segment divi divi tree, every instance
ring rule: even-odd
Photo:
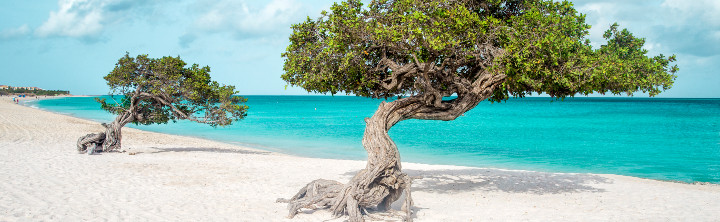
[[[671,87],[676,75],[675,57],[661,55],[650,57],[643,48],[644,40],[615,24],[610,26],[603,36],[608,42],[594,49],[587,38],[589,27],[585,22],[585,17],[574,9],[572,3],[543,0],[375,0],[365,7],[359,0],[348,0],[332,6],[317,19],[309,19],[293,26],[290,44],[282,55],[285,59],[283,79],[290,84],[317,93],[344,93],[373,98],[398,98],[387,103],[383,102],[372,117],[365,119],[366,126],[362,143],[368,154],[367,166],[345,184],[322,179],[311,182],[288,201],[291,218],[302,208],[328,207],[336,216],[349,215],[350,221],[362,221],[367,208],[386,209],[406,192],[403,207],[405,220],[411,220],[412,199],[410,194],[411,178],[402,172],[399,152],[395,144],[388,135],[388,130],[399,121],[413,119],[450,121],[457,118],[483,101],[498,102],[512,97],[522,97],[535,93],[542,93],[557,98],[595,93],[628,94],[641,91],[653,96]]]
[[[185,120],[208,124],[213,127],[228,125],[246,116],[247,106],[243,104],[247,99],[234,95],[237,93],[234,86],[220,84],[210,78],[208,66],[202,67],[196,64],[189,66],[178,57],[149,58],[145,55],[139,55],[135,58],[131,57],[127,54],[119,59],[113,70],[104,78],[111,89],[111,94],[119,97],[110,101],[104,98],[96,98],[104,110],[117,115],[116,119],[108,124],[102,124],[106,127],[105,132],[85,135],[78,140],[78,152],[91,152],[96,150],[109,151],[121,149],[121,128],[129,123],[148,125],[166,123],[170,121]]]

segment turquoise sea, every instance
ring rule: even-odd
[[[610,98],[568,98],[561,102],[550,98],[530,97],[492,104],[485,101],[455,121],[434,121],[408,120],[401,122],[391,129],[390,134],[397,144],[404,162],[457,165],[555,172],[606,173],[675,181],[720,183],[720,99]],[[247,118],[231,126],[215,128],[186,121],[162,125],[141,126],[129,125],[144,130],[212,139],[283,153],[311,157],[364,160],[367,156],[361,145],[365,118],[371,116],[381,101],[350,96],[246,96],[250,110]],[[115,117],[103,111],[91,97],[75,97],[30,101],[25,104],[50,111],[103,122],[110,122]]]

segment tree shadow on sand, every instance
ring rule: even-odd
[[[591,186],[591,184],[606,183],[612,183],[609,179],[595,175],[583,174],[550,173],[526,171],[514,171],[494,169],[465,169],[461,170],[429,170],[431,171],[409,170],[404,171],[411,176],[419,176],[424,178],[413,181],[413,187],[415,190],[440,193],[449,193],[463,191],[481,190],[488,191],[497,191],[515,193],[552,194],[567,193],[590,192],[605,192],[605,190]]]
[[[586,174],[552,173],[525,171],[518,171],[494,169],[470,169],[448,170],[409,170],[402,170],[412,177],[422,177],[422,179],[413,179],[412,191],[419,191],[435,193],[452,193],[474,191],[496,191],[512,193],[529,193],[541,195],[546,194],[574,193],[587,192],[605,192],[604,189],[593,187],[592,184],[613,183],[610,179],[596,175]],[[357,172],[353,171],[344,175],[353,175]]]
[[[227,153],[246,154],[250,154],[267,155],[271,152],[259,151],[245,150],[233,149],[211,148],[184,147],[180,148],[164,148],[150,147],[155,151],[145,152],[151,154],[155,153],[178,152],[199,152],[222,153]]]

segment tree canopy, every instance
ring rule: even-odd
[[[236,92],[234,86],[220,84],[210,78],[210,66],[201,67],[196,64],[186,67],[186,63],[178,57],[149,58],[145,55],[139,55],[134,58],[127,53],[124,57],[120,58],[112,71],[104,78],[111,89],[111,94],[124,96],[119,101],[110,102],[103,98],[96,99],[101,103],[103,109],[115,114],[132,113],[128,116],[131,123],[143,124],[165,123],[182,119],[208,124],[212,126],[223,126],[244,118],[248,107],[242,104],[247,100],[242,97],[235,96]]]
[[[670,87],[676,77],[677,66],[671,66],[676,56],[649,56],[643,46],[645,41],[614,23],[603,36],[608,42],[597,49],[592,48],[587,37],[590,26],[585,23],[585,16],[578,13],[568,1],[558,2],[543,0],[439,0],[425,1],[403,0],[375,0],[365,8],[359,0],[348,0],[333,5],[329,12],[323,12],[321,17],[293,25],[290,44],[282,55],[285,59],[283,79],[292,85],[299,86],[311,92],[335,94],[341,92],[376,98],[400,96],[423,95],[428,104],[441,103],[442,97],[453,95],[463,96],[473,83],[486,74],[496,76],[501,84],[492,91],[491,101],[502,101],[511,96],[521,97],[534,93],[545,93],[551,96],[561,98],[578,94],[585,95],[592,93],[632,94],[638,91],[646,92],[653,96]]]
[[[608,41],[598,48],[593,48],[587,38],[589,27],[585,22],[585,16],[578,13],[569,1],[557,2],[550,0],[374,0],[366,7],[358,0],[347,0],[336,4],[316,19],[307,18],[304,22],[293,25],[290,44],[282,55],[285,59],[283,79],[291,85],[299,86],[310,92],[327,93],[345,93],[374,98],[403,97],[388,103],[382,102],[372,117],[365,119],[366,127],[362,143],[368,154],[368,164],[347,183],[321,179],[312,181],[291,198],[280,200],[288,203],[289,217],[295,216],[303,208],[329,207],[335,216],[350,215],[349,221],[362,221],[367,208],[385,211],[405,193],[404,220],[411,221],[412,198],[409,192],[413,179],[401,171],[399,151],[387,131],[397,123],[405,119],[454,120],[484,100],[503,101],[512,96],[521,97],[534,93],[545,93],[555,98],[596,93],[629,94],[641,91],[653,96],[671,87],[676,75],[675,56],[648,56],[648,51],[643,48],[645,41],[613,23],[603,37]]]

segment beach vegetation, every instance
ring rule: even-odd
[[[70,93],[69,91],[65,90],[51,90],[33,89],[11,88],[13,89],[7,88],[9,89],[0,89],[0,95],[17,95],[38,96],[50,96],[65,95],[69,95]]]
[[[285,60],[283,78],[289,85],[301,87],[309,92],[334,94],[341,93],[374,98],[393,98],[388,102],[382,103],[372,117],[366,119],[366,127],[362,143],[368,154],[368,162],[365,169],[361,170],[347,183],[321,179],[313,181],[303,188],[292,198],[279,200],[288,203],[290,218],[305,208],[328,208],[337,216],[349,215],[349,221],[362,221],[369,210],[385,211],[404,194],[403,205],[405,220],[412,220],[411,178],[401,170],[400,156],[396,146],[388,134],[388,130],[400,121],[411,119],[451,121],[461,116],[482,101],[501,102],[511,97],[523,97],[535,94],[543,94],[559,99],[579,95],[602,94],[629,95],[642,91],[652,97],[671,87],[676,77],[675,56],[656,55],[650,56],[644,46],[645,40],[614,23],[603,35],[606,42],[594,48],[588,38],[590,26],[585,21],[585,15],[578,13],[571,2],[543,0],[375,0],[365,7],[359,0],[347,0],[335,4],[316,19],[309,18],[292,26],[292,33],[289,38],[290,44],[282,55]]]
[[[94,152],[97,145],[101,151],[113,151],[121,148],[121,128],[129,123],[146,125],[167,123],[171,121],[186,120],[206,124],[215,127],[228,125],[245,117],[248,107],[244,103],[247,99],[235,95],[238,93],[233,85],[223,85],[210,79],[210,66],[200,67],[197,63],[189,66],[179,57],[173,57],[151,58],[146,55],[139,55],[133,58],[127,52],[116,64],[114,69],[104,77],[111,90],[112,99],[96,98],[103,109],[118,116],[112,123],[103,124],[106,128],[105,132],[83,136],[78,141],[78,152]]]

